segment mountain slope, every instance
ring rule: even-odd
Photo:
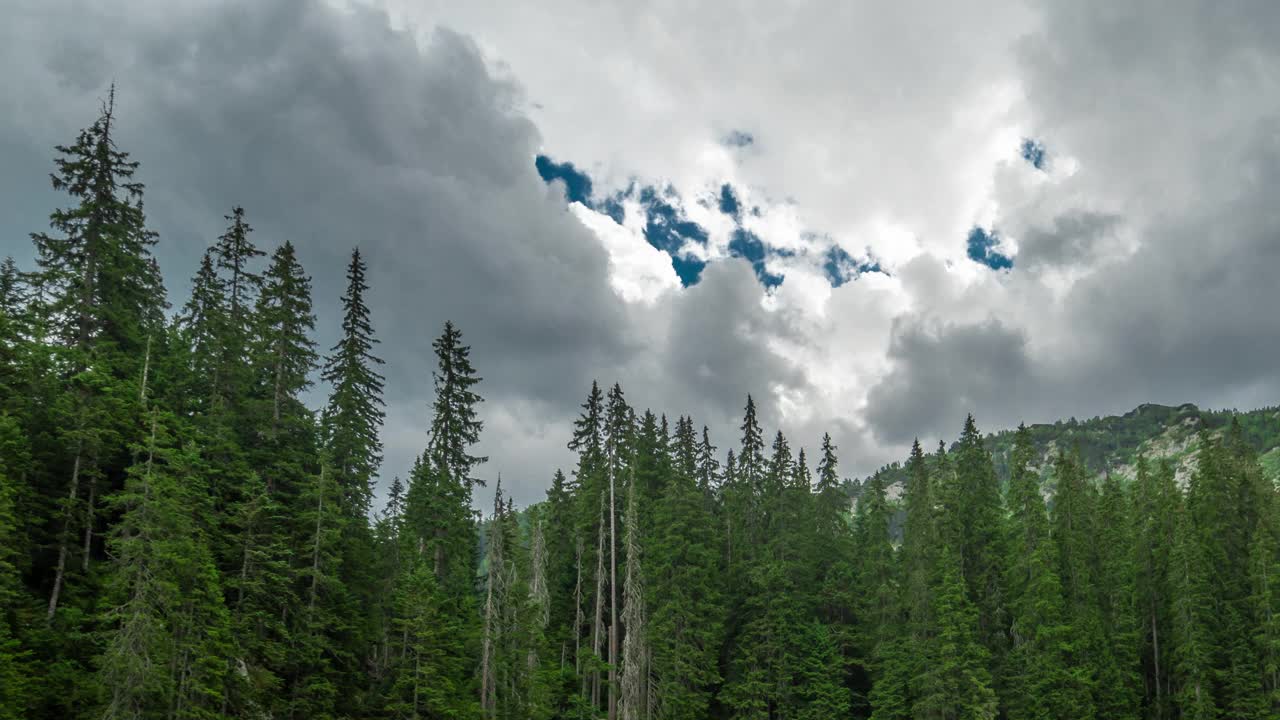
[[[1238,417],[1245,438],[1259,453],[1265,473],[1274,482],[1280,479],[1280,407],[1270,407],[1244,412],[1229,410],[1202,410],[1192,404],[1173,406],[1144,404],[1123,415],[1093,418],[1082,422],[1076,419],[1029,426],[1035,445],[1039,466],[1044,470],[1059,450],[1078,447],[1086,468],[1097,477],[1111,471],[1129,479],[1132,475],[1134,462],[1140,452],[1152,460],[1168,459],[1176,465],[1178,483],[1184,483],[1194,469],[1199,448],[1198,437],[1202,429],[1219,436],[1229,427],[1232,417]],[[1004,430],[985,436],[986,446],[992,453],[996,470],[1003,484],[1009,478],[1008,462],[1014,439],[1014,430]],[[906,475],[902,463],[894,463],[879,470],[893,499],[899,496]],[[849,482],[850,495],[857,499],[865,480]],[[1045,471],[1046,492],[1052,491],[1052,482]]]

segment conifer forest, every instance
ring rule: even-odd
[[[1280,425],[1274,409],[1244,413],[1142,408],[1125,418],[1029,427],[984,436],[973,416],[955,418],[956,440],[922,448],[866,479],[846,479],[832,438],[789,437],[762,426],[747,387],[737,436],[717,437],[696,418],[667,416],[609,378],[582,378],[581,412],[566,441],[577,465],[545,469],[545,500],[519,508],[496,485],[491,506],[475,511],[485,359],[471,354],[465,328],[444,323],[419,374],[435,391],[419,459],[380,482],[384,405],[378,322],[366,303],[366,260],[351,249],[335,346],[318,347],[311,283],[291,244],[258,237],[252,207],[227,207],[224,229],[193,268],[165,268],[166,277],[191,277],[189,297],[167,297],[136,160],[116,142],[115,109],[110,100],[84,130],[51,152],[51,183],[63,201],[31,235],[36,263],[0,265],[0,719],[351,719],[872,720],[1244,720],[1280,717],[1280,507],[1273,466]],[[1149,452],[1160,433],[1188,427],[1187,458]]]

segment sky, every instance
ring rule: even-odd
[[[369,263],[370,302],[388,382],[383,486],[424,448],[432,392],[430,343],[448,319],[460,326],[482,380],[484,480],[501,479],[520,505],[539,501],[556,467],[573,467],[565,442],[592,381],[621,384],[633,405],[707,424],[721,452],[736,444],[745,395],[752,393],[767,433],[781,427],[793,444],[814,452],[824,431],[834,436],[845,476],[857,477],[905,456],[914,437],[929,445],[956,437],[968,412],[984,430],[1125,412],[1144,402],[1248,409],[1280,402],[1280,92],[1280,4],[1264,0],[1232,2],[1055,0],[702,2],[347,0],[128,0],[9,0],[0,34],[0,249],[29,266],[30,239],[63,200],[48,187],[54,148],[92,121],[111,81],[116,81],[119,144],[137,159],[172,303],[182,305],[201,252],[222,232],[230,207],[243,204],[262,248],[292,240],[313,282],[321,347],[335,342],[345,262],[356,245]]]

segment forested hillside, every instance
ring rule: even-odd
[[[1033,449],[1032,465],[1038,468],[1047,493],[1051,495],[1053,479],[1049,466],[1060,449],[1077,452],[1087,473],[1098,477],[1113,472],[1128,480],[1133,479],[1139,454],[1150,460],[1168,460],[1173,464],[1179,484],[1185,486],[1196,466],[1202,431],[1220,440],[1235,422],[1239,427],[1240,438],[1258,454],[1264,474],[1272,482],[1280,481],[1280,408],[1272,407],[1243,412],[1229,411],[1204,411],[1191,404],[1168,406],[1145,404],[1122,416],[1097,417],[1084,421],[1070,420],[1027,426]],[[1012,452],[1019,434],[1013,430],[987,434],[983,443],[992,454],[997,475],[1002,483],[1009,482]],[[899,497],[906,485],[907,473],[904,463],[894,463],[879,470],[890,497]],[[849,493],[856,498],[867,485],[869,478],[849,483]]]
[[[546,501],[518,509],[500,491],[483,519],[473,509],[483,384],[460,329],[447,323],[434,343],[432,419],[418,461],[392,482],[386,507],[371,507],[384,417],[376,318],[367,310],[364,260],[352,250],[337,345],[316,347],[310,280],[289,242],[262,248],[248,209],[228,208],[226,228],[192,269],[191,296],[167,301],[133,159],[114,143],[111,104],[94,123],[55,154],[52,180],[66,200],[34,234],[36,266],[0,270],[0,718],[278,718],[969,719],[1275,718],[1280,708],[1280,504],[1260,456],[1273,459],[1279,421],[1272,410],[1240,415],[1147,405],[1124,417],[1028,428],[984,438],[972,418],[957,418],[958,441],[926,452],[917,442],[908,459],[860,484],[855,514],[831,437],[790,439],[761,427],[748,391],[738,436],[717,439],[690,417],[665,417],[616,385],[591,383],[568,444],[577,466],[547,473]],[[309,408],[302,399],[316,381],[328,401]]]

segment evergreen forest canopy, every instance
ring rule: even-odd
[[[1280,503],[1258,456],[1258,423],[1225,416],[1195,434],[1190,470],[1144,456],[1120,429],[1103,424],[1094,440],[1130,449],[1133,472],[1095,475],[1088,442],[1048,449],[1033,428],[984,440],[970,416],[956,444],[927,453],[916,443],[906,464],[885,469],[859,486],[855,512],[838,469],[837,448],[824,436],[816,459],[762,430],[749,396],[736,444],[722,455],[705,427],[634,408],[619,387],[591,386],[569,442],[578,466],[553,476],[544,502],[519,511],[500,492],[483,523],[473,510],[481,383],[459,329],[447,323],[435,343],[433,418],[421,456],[375,515],[371,488],[381,461],[382,379],[361,254],[351,254],[338,344],[316,347],[309,280],[288,241],[268,253],[256,245],[249,214],[237,206],[195,270],[191,294],[176,310],[167,305],[134,161],[114,143],[110,100],[97,120],[57,153],[51,182],[67,198],[34,241],[35,267],[0,266],[0,718],[427,718],[816,719],[1275,718],[1280,711]],[[317,411],[299,399],[318,375],[329,398]]]

